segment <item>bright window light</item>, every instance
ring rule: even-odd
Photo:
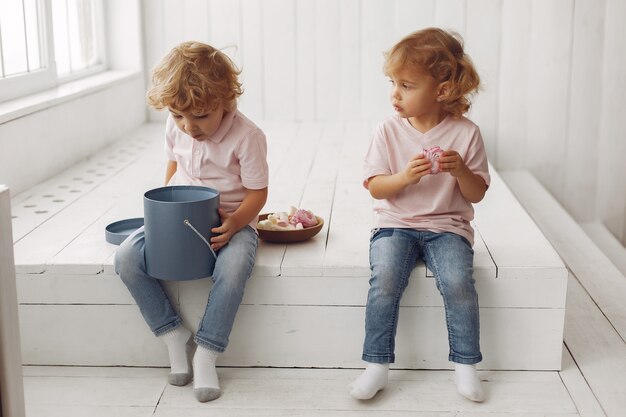
[[[58,77],[63,77],[101,64],[102,61],[98,53],[98,27],[96,17],[96,2],[92,0],[52,0],[52,11],[54,35],[55,57]]]
[[[104,54],[104,0],[0,0],[0,102],[23,96],[52,87],[60,83],[83,77],[106,69]]]
[[[32,72],[42,68],[41,50],[40,46],[41,40],[39,29],[39,22],[37,0],[0,0],[0,79],[16,75]]]

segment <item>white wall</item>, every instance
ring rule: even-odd
[[[387,97],[388,84],[381,72],[382,52],[404,35],[425,26],[439,26],[455,30],[461,34],[483,80],[483,90],[476,99],[470,117],[481,126],[491,161],[500,169],[530,169],[579,221],[601,219],[622,242],[626,242],[626,165],[621,161],[626,155],[626,128],[621,121],[621,110],[626,108],[626,60],[626,2],[619,0],[212,0],[144,0],[147,62],[149,68],[176,43],[192,39],[208,42],[217,47],[238,46],[226,51],[243,70],[244,94],[239,107],[253,119],[284,120],[315,120],[380,119],[391,112]],[[151,114],[157,120],[163,115]]]
[[[624,115],[626,108],[626,32],[626,3],[622,0],[606,0],[606,15],[603,48],[603,58],[601,62],[596,62],[597,70],[602,72],[603,79],[600,103],[600,141],[593,141],[588,146],[597,146],[597,161],[598,170],[596,183],[598,200],[598,214],[604,224],[626,245],[626,127]],[[593,83],[593,79],[587,79],[586,82]]]

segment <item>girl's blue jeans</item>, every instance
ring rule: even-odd
[[[212,279],[213,285],[209,295],[205,312],[198,329],[195,338],[197,344],[215,351],[223,352],[228,344],[228,339],[240,304],[243,297],[245,285],[251,274],[255,259],[258,237],[256,233],[249,225],[232,236],[229,242],[217,252],[217,258]],[[126,239],[120,246],[115,256],[115,269],[135,300],[147,324],[156,336],[166,333],[182,324],[182,320],[173,307],[159,280],[147,275],[145,260],[145,235],[142,227]]]
[[[395,338],[398,320],[400,299],[408,283],[408,279],[418,260],[423,259],[427,267],[434,273],[436,285],[443,297],[449,344],[449,360],[460,364],[475,364],[482,360],[479,343],[479,313],[477,293],[474,286],[473,271],[473,250],[469,242],[462,236],[452,233],[437,233],[421,230],[398,228],[384,228],[373,230],[370,242],[370,260],[371,276],[367,302],[365,328],[366,332],[362,359],[368,362],[381,363],[393,363],[395,359]]]

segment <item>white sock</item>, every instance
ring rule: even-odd
[[[388,378],[389,364],[369,363],[368,364],[364,372],[353,382],[349,386],[350,395],[357,399],[364,400],[371,399],[375,394],[386,386],[388,382]]]
[[[214,400],[219,397],[221,393],[216,368],[216,361],[220,353],[201,346],[199,344],[193,358],[194,382],[194,392],[198,401],[203,402]]]
[[[173,374],[183,374],[190,373],[187,348],[187,344],[192,334],[190,331],[181,325],[172,330],[158,337],[167,345],[170,362],[171,372]]]
[[[471,365],[455,363],[455,382],[459,393],[470,400],[477,402],[483,402],[485,397],[476,369],[475,365]]]

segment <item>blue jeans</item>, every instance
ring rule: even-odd
[[[478,297],[474,286],[473,271],[473,250],[466,239],[454,233],[437,233],[421,230],[398,228],[374,229],[370,242],[370,267],[372,272],[367,302],[365,328],[366,332],[362,359],[368,362],[381,363],[393,363],[395,359],[395,341],[401,296],[408,284],[409,277],[419,259],[423,259],[427,267],[434,273],[437,287],[443,297],[449,344],[449,360],[457,363],[474,364],[482,360],[479,343],[479,320]]]
[[[232,237],[227,245],[219,249],[212,279],[213,285],[209,295],[205,312],[195,337],[196,344],[222,353],[228,345],[228,339],[240,304],[243,297],[245,285],[251,274],[255,259],[258,237],[256,233],[250,226],[246,226]],[[142,227],[125,240],[120,246],[115,256],[115,269],[135,300],[147,324],[157,337],[181,325],[182,321],[169,300],[159,280],[147,275],[145,261],[145,235]]]

